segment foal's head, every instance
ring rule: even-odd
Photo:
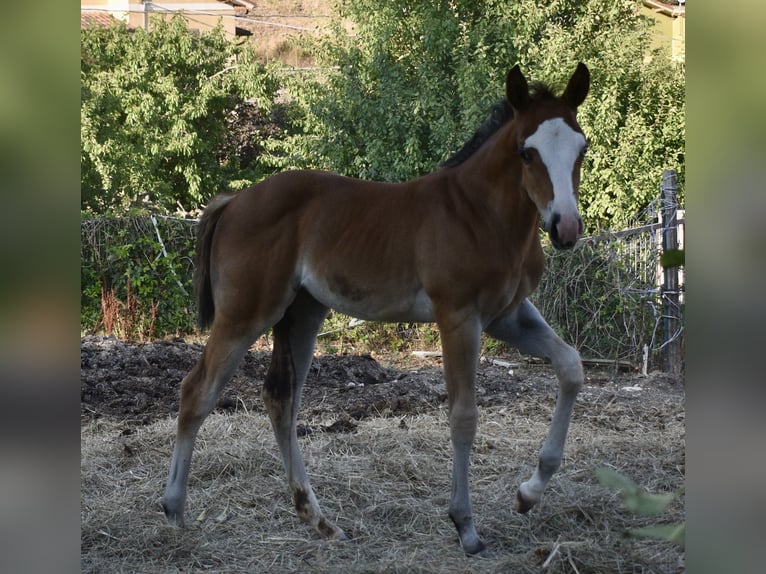
[[[545,88],[533,89],[531,93],[527,81],[517,65],[510,70],[506,78],[506,97],[513,109],[516,126],[515,152],[521,165],[523,187],[537,207],[544,221],[544,227],[555,247],[561,249],[573,247],[583,232],[583,223],[578,211],[578,201],[581,163],[587,146],[586,139],[576,119],[576,109],[584,100],[589,90],[590,76],[587,66],[579,63],[562,96],[556,97]]]

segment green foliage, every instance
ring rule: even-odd
[[[480,123],[488,105],[500,94],[500,82],[488,78],[500,78],[507,61],[490,48],[489,38],[471,29],[488,25],[487,19],[477,10],[442,2],[398,2],[381,3],[365,1],[344,3],[340,8],[342,18],[354,21],[354,34],[349,36],[339,23],[334,33],[314,47],[320,62],[339,68],[319,80],[315,89],[292,89],[292,95],[305,114],[302,133],[290,142],[293,164],[315,166],[362,178],[392,181],[405,180],[429,172],[465,139]],[[487,67],[495,67],[495,73],[486,75]],[[495,90],[494,95],[484,93],[488,86]]]
[[[194,227],[187,221],[156,217],[153,222],[150,216],[84,219],[81,226],[81,329],[90,332],[102,332],[132,339],[139,339],[194,332],[196,317],[192,292],[192,262],[194,246]]]
[[[607,233],[597,239],[584,239],[572,250],[564,252],[550,248],[546,249],[546,271],[538,288],[530,298],[553,328],[568,342],[574,345],[584,357],[625,361],[635,365],[642,364],[644,344],[656,355],[660,341],[655,337],[659,319],[654,309],[656,304],[655,281],[656,251],[649,235],[642,234],[632,238],[613,238]]]
[[[685,249],[670,249],[662,253],[660,260],[662,267],[666,268],[679,267],[685,264]]]
[[[342,352],[373,352],[381,349],[385,349],[396,352],[403,352],[415,350],[431,349],[439,346],[440,341],[438,329],[434,324],[402,323],[382,323],[361,321],[335,311],[331,311],[320,330],[318,341],[319,348],[325,352],[335,353]]]
[[[630,511],[640,515],[655,515],[663,512],[671,502],[677,498],[677,494],[670,493],[652,494],[639,487],[629,478],[607,467],[599,467],[596,471],[596,476],[602,485],[620,490],[626,507]]]
[[[672,493],[652,494],[637,485],[629,478],[607,467],[598,467],[596,471],[596,475],[601,485],[620,490],[626,508],[637,515],[651,516],[663,513],[670,504],[679,497],[679,493]],[[685,543],[685,523],[679,524],[662,524],[641,528],[631,529],[630,533],[635,536],[655,538],[672,542],[682,547]]]
[[[683,185],[684,161],[684,67],[661,54],[645,57],[650,41],[649,23],[637,13],[635,0],[608,3],[576,0],[502,2],[491,0],[416,2],[404,0],[381,3],[371,0],[356,0],[340,3],[341,17],[353,23],[352,33],[338,23],[334,31],[312,46],[320,63],[337,68],[317,79],[304,78],[288,87],[294,100],[299,129],[279,146],[286,166],[319,167],[358,177],[390,181],[405,180],[427,173],[462,145],[485,118],[491,104],[504,95],[504,75],[512,64],[519,62],[531,78],[562,85],[580,60],[588,64],[592,73],[592,90],[581,111],[581,122],[591,142],[580,192],[589,232],[604,227],[618,228],[634,218],[656,195],[662,169],[675,168]]]
[[[596,81],[590,97],[596,99],[583,108],[580,121],[591,142],[584,168],[581,198],[583,216],[592,228],[620,229],[626,227],[657,195],[663,170],[676,169],[679,180],[679,204],[684,204],[685,154],[685,97],[684,84],[685,70],[683,64],[671,62],[658,55],[646,63],[636,55],[622,62],[614,61],[609,66],[623,66],[614,79],[608,76]],[[613,72],[615,68],[609,67],[606,71]]]
[[[193,210],[214,194],[228,189],[230,180],[258,179],[258,166],[243,174],[236,155],[225,149],[225,115],[242,99],[254,99],[264,109],[271,105],[277,86],[271,71],[256,62],[251,50],[226,40],[220,26],[207,34],[188,32],[184,17],[178,16],[171,21],[157,20],[149,34],[142,29],[130,30],[121,23],[108,28],[91,26],[81,32],[81,142],[82,208],[93,212],[126,211],[129,207],[147,203],[165,211],[174,211],[179,204],[187,211]]]

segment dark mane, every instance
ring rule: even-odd
[[[473,135],[457,152],[441,163],[439,167],[456,167],[465,161],[488,140],[506,123],[513,118],[513,110],[505,97],[491,106],[489,116]],[[556,97],[548,85],[537,82],[530,85],[530,102],[548,100]]]
[[[442,163],[440,167],[454,167],[459,165],[466,160],[489,139],[503,125],[513,117],[513,111],[506,98],[504,98],[492,105],[489,116],[468,141],[456,152]]]

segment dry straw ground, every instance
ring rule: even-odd
[[[453,526],[447,516],[451,452],[438,359],[398,361],[391,358],[317,356],[309,382],[303,411],[301,444],[313,484],[325,512],[351,535],[348,543],[322,540],[295,518],[273,436],[257,396],[267,353],[251,352],[218,409],[205,423],[195,450],[187,509],[187,528],[179,531],[165,525],[159,503],[173,442],[174,418],[166,408],[177,400],[178,375],[198,357],[200,346],[177,342],[130,345],[107,339],[87,338],[82,343],[82,569],[86,572],[422,572],[489,572],[670,573],[683,571],[683,553],[669,543],[625,536],[629,528],[683,520],[683,497],[661,517],[639,518],[624,509],[619,494],[597,483],[593,470],[603,464],[624,473],[652,492],[670,492],[684,487],[684,397],[682,385],[659,374],[644,376],[591,371],[577,405],[563,467],[553,480],[540,506],[523,517],[511,509],[516,486],[530,474],[548,424],[555,396],[555,381],[549,366],[518,362],[510,375],[507,368],[482,361],[479,372],[481,418],[472,461],[473,502],[478,529],[495,554],[490,560],[462,556]],[[173,391],[171,396],[150,395],[141,390],[146,384]]]

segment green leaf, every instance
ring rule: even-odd
[[[654,494],[642,491],[634,493],[623,493],[626,508],[637,514],[644,515],[651,515],[658,514],[664,511],[671,502],[676,498],[676,494],[668,493]]]
[[[671,249],[662,253],[660,260],[660,262],[663,268],[669,268],[681,266],[685,264],[685,250],[681,249]]]
[[[620,490],[622,494],[626,508],[632,512],[642,515],[652,515],[662,513],[671,502],[677,498],[677,493],[665,493],[655,494],[649,493],[639,487],[629,478],[611,469],[604,467],[598,467],[595,472],[598,479],[602,485]]]
[[[595,473],[600,483],[604,486],[618,489],[624,492],[636,492],[638,489],[637,485],[629,478],[607,467],[600,467],[596,469]]]
[[[632,536],[643,537],[669,541],[682,547],[685,545],[685,523],[679,524],[667,524],[652,526],[644,528],[636,528],[629,531]]]

